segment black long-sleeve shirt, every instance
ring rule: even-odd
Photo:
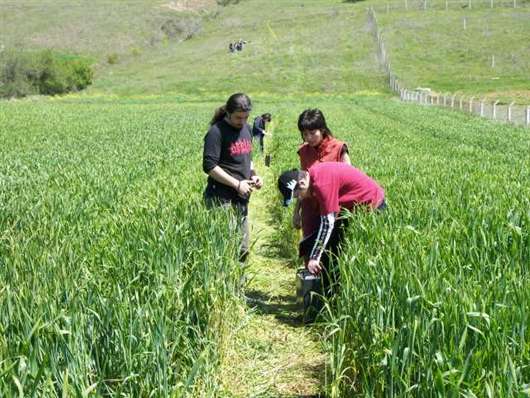
[[[242,129],[235,128],[229,124],[223,119],[210,127],[204,139],[203,160],[203,169],[205,173],[209,173],[214,167],[219,166],[230,175],[238,180],[250,179],[251,175],[251,164],[252,142],[250,126],[246,124]],[[212,177],[208,177],[208,186],[209,190],[219,196],[229,199],[233,199],[238,198],[238,194],[235,189],[215,181]]]

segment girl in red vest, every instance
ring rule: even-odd
[[[298,152],[300,159],[301,170],[308,171],[310,167],[317,163],[326,162],[343,162],[351,165],[347,145],[343,142],[334,138],[326,123],[323,113],[318,109],[308,109],[300,114],[298,121],[298,127],[304,142],[299,148]],[[319,227],[319,207],[314,198],[307,198],[297,201],[293,217],[293,224],[297,229],[302,228],[304,238],[312,234]]]

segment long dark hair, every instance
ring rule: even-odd
[[[213,117],[209,124],[212,125],[218,122],[224,118],[226,114],[230,114],[237,111],[250,112],[252,108],[252,104],[250,98],[246,94],[242,93],[235,93],[228,98],[226,104],[216,109]]]
[[[330,130],[327,126],[325,118],[323,114],[320,110],[315,108],[316,109],[307,109],[302,112],[299,117],[298,122],[298,128],[300,132],[303,140],[303,131],[308,130],[320,130],[324,137],[333,136]]]

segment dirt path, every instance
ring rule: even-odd
[[[247,305],[242,314],[243,321],[239,329],[234,332],[231,346],[222,367],[223,396],[246,397],[309,397],[317,395],[322,384],[324,372],[324,358],[316,332],[301,323],[300,313],[296,310],[295,283],[295,270],[288,266],[287,259],[275,256],[273,237],[274,220],[271,219],[269,207],[276,198],[274,190],[276,185],[271,172],[258,159],[256,167],[265,180],[265,187],[252,197],[250,210],[251,238],[255,243],[251,251],[248,274],[250,278],[246,291]]]

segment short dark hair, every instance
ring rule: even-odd
[[[314,108],[316,109],[307,109],[302,112],[299,117],[298,122],[298,128],[301,134],[303,140],[303,131],[308,130],[321,130],[324,136],[333,136],[331,132],[326,123],[325,118],[323,114],[320,109]]]

